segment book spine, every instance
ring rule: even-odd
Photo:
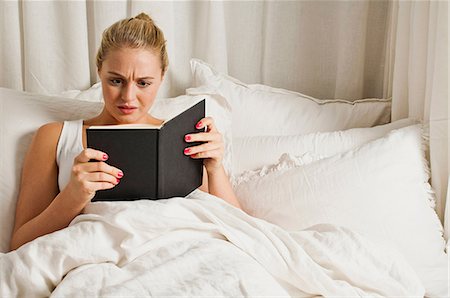
[[[164,151],[161,130],[158,130],[156,144],[157,144],[156,157],[157,164],[156,168],[157,186],[157,198],[165,198],[164,183],[163,157]]]

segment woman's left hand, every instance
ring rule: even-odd
[[[224,145],[221,133],[217,129],[214,122],[213,118],[209,117],[202,118],[196,125],[196,128],[199,129],[206,127],[206,131],[204,132],[189,134],[185,135],[185,142],[205,142],[199,145],[185,148],[184,154],[188,155],[192,158],[204,158],[204,165],[207,171],[211,173],[221,168],[224,151]]]

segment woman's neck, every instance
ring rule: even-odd
[[[144,116],[131,122],[122,122],[119,120],[113,117],[104,111],[103,111],[99,115],[95,117],[90,119],[84,120],[83,124],[87,126],[100,125],[107,125],[130,124],[146,124],[159,125],[161,124],[165,121],[154,117],[149,114],[147,114]]]

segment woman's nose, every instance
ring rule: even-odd
[[[134,100],[136,95],[134,85],[135,84],[129,83],[122,88],[122,99],[125,101],[132,101]]]

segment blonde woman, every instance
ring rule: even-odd
[[[86,127],[93,125],[108,125],[137,123],[160,124],[162,120],[152,117],[148,112],[154,101],[168,66],[168,57],[163,33],[148,15],[141,13],[135,17],[118,21],[104,31],[100,47],[97,54],[97,68],[102,84],[104,107],[100,114],[91,119],[47,124],[39,128],[33,139],[24,162],[21,185],[16,211],[15,224],[11,241],[11,251],[36,238],[64,228],[78,215],[94,196],[96,191],[113,188],[123,179],[127,179],[126,174],[119,169],[109,165],[107,152],[86,148]],[[192,147],[184,153],[194,158],[204,158],[205,173],[201,189],[221,198],[239,208],[239,203],[233,192],[222,164],[224,148],[221,135],[217,130],[212,118],[207,117],[198,121],[197,128],[206,128],[206,132],[187,135],[185,140],[189,142],[198,141],[205,143]],[[87,162],[92,159],[98,162]]]

